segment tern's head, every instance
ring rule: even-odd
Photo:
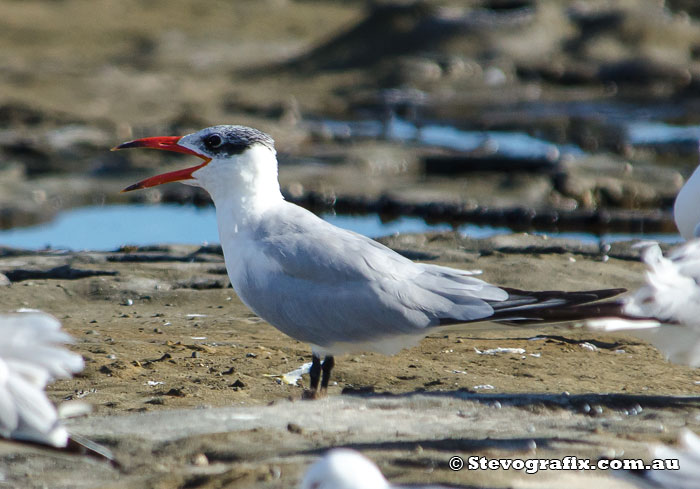
[[[203,163],[192,167],[162,174],[148,178],[128,187],[124,191],[146,188],[169,182],[180,181],[189,185],[200,186],[209,191],[213,197],[219,187],[243,186],[256,187],[262,183],[277,186],[277,166],[273,139],[268,135],[256,129],[235,125],[219,125],[210,127],[182,137],[152,137],[134,140],[117,146],[113,150],[132,148],[151,148],[194,155],[202,159]]]
[[[306,473],[300,485],[300,489],[387,489],[391,487],[375,464],[364,456],[355,451],[347,449],[334,449],[329,452],[321,459],[312,464]]]

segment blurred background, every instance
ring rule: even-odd
[[[116,144],[136,137],[185,134],[212,125],[226,123],[250,125],[270,133],[277,142],[282,186],[287,197],[339,224],[375,236],[393,232],[452,228],[476,236],[515,231],[559,233],[585,240],[611,240],[634,236],[678,240],[670,211],[676,192],[697,164],[697,141],[700,134],[700,5],[692,0],[479,0],[371,1],[349,0],[92,0],[0,0],[0,245],[32,248],[113,249],[121,245],[161,242],[199,243],[218,240],[210,200],[199,190],[177,184],[121,195],[118,190],[144,177],[191,164],[186,156],[146,151],[108,152]]]

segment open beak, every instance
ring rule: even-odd
[[[178,142],[182,137],[175,136],[173,137],[151,137],[139,139],[123,143],[113,148],[112,151],[133,148],[150,148],[195,155],[205,161],[199,165],[184,169],[158,175],[145,179],[122,190],[124,192],[151,187],[170,182],[192,179],[192,174],[209,163],[211,158],[179,145]]]

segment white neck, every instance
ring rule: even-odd
[[[207,165],[193,174],[196,184],[204,188],[211,196],[217,209],[217,218],[221,234],[225,227],[227,233],[245,228],[247,224],[258,219],[264,211],[284,200],[280,190],[276,156],[274,150],[262,145],[255,145],[239,155],[225,159],[214,159]],[[221,235],[222,242],[225,236]]]

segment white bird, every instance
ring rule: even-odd
[[[432,485],[428,486],[400,486],[389,483],[375,464],[368,458],[357,451],[341,448],[331,450],[309,467],[302,480],[299,489],[386,489],[408,487],[415,489],[448,489],[443,486]]]
[[[700,166],[698,166],[690,177],[685,183],[677,195],[674,205],[674,218],[677,227],[682,237],[686,240],[690,240],[696,237],[700,236],[700,206],[698,203],[698,194],[700,194]]]
[[[335,227],[308,211],[283,199],[278,180],[278,168],[273,140],[265,133],[244,126],[220,125],[181,137],[151,137],[124,143],[113,149],[145,147],[184,153],[199,157],[204,161],[197,166],[151,177],[124,189],[128,191],[175,181],[202,187],[210,194],[215,204],[219,234],[230,281],[241,300],[259,316],[289,336],[312,345],[311,394],[315,397],[321,380],[321,393],[326,390],[336,354],[361,351],[374,351],[391,354],[415,344],[437,326],[478,321],[552,321],[581,319],[588,314],[600,315],[601,311],[581,310],[575,306],[621,293],[622,289],[579,292],[528,292],[494,286],[471,276],[470,272],[431,264],[415,263],[367,237]]]
[[[697,489],[700,485],[700,437],[684,427],[679,436],[680,448],[664,445],[653,445],[650,450],[653,460],[648,464],[652,467],[648,470],[634,471],[616,471],[615,475],[634,483],[641,489]]]
[[[641,254],[641,258],[649,268],[646,275],[646,284],[623,301],[622,312],[627,319],[619,318],[601,318],[586,321],[586,326],[591,329],[608,332],[617,331],[629,333],[650,342],[660,350],[672,361],[689,365],[695,367],[700,366],[700,240],[693,240],[676,247],[665,258],[657,243],[647,243]],[[649,318],[640,321],[633,318]]]
[[[390,485],[376,465],[366,457],[358,452],[348,449],[333,449],[311,465],[305,474],[300,485],[300,489],[389,489]]]
[[[60,422],[55,408],[45,395],[44,390],[48,382],[54,379],[68,377],[83,369],[83,360],[80,355],[69,351],[60,345],[72,340],[62,329],[60,323],[54,316],[37,311],[4,314],[0,314],[0,436],[7,438],[40,443],[56,447],[66,447],[68,443],[68,433]]]
[[[665,445],[657,445],[652,448],[652,457],[655,459],[662,459],[667,460],[674,459],[678,460],[679,470],[650,470],[645,473],[645,478],[653,482],[659,487],[666,489],[696,489],[700,484],[700,437],[687,429],[683,429],[679,437],[680,445],[680,449]]]

